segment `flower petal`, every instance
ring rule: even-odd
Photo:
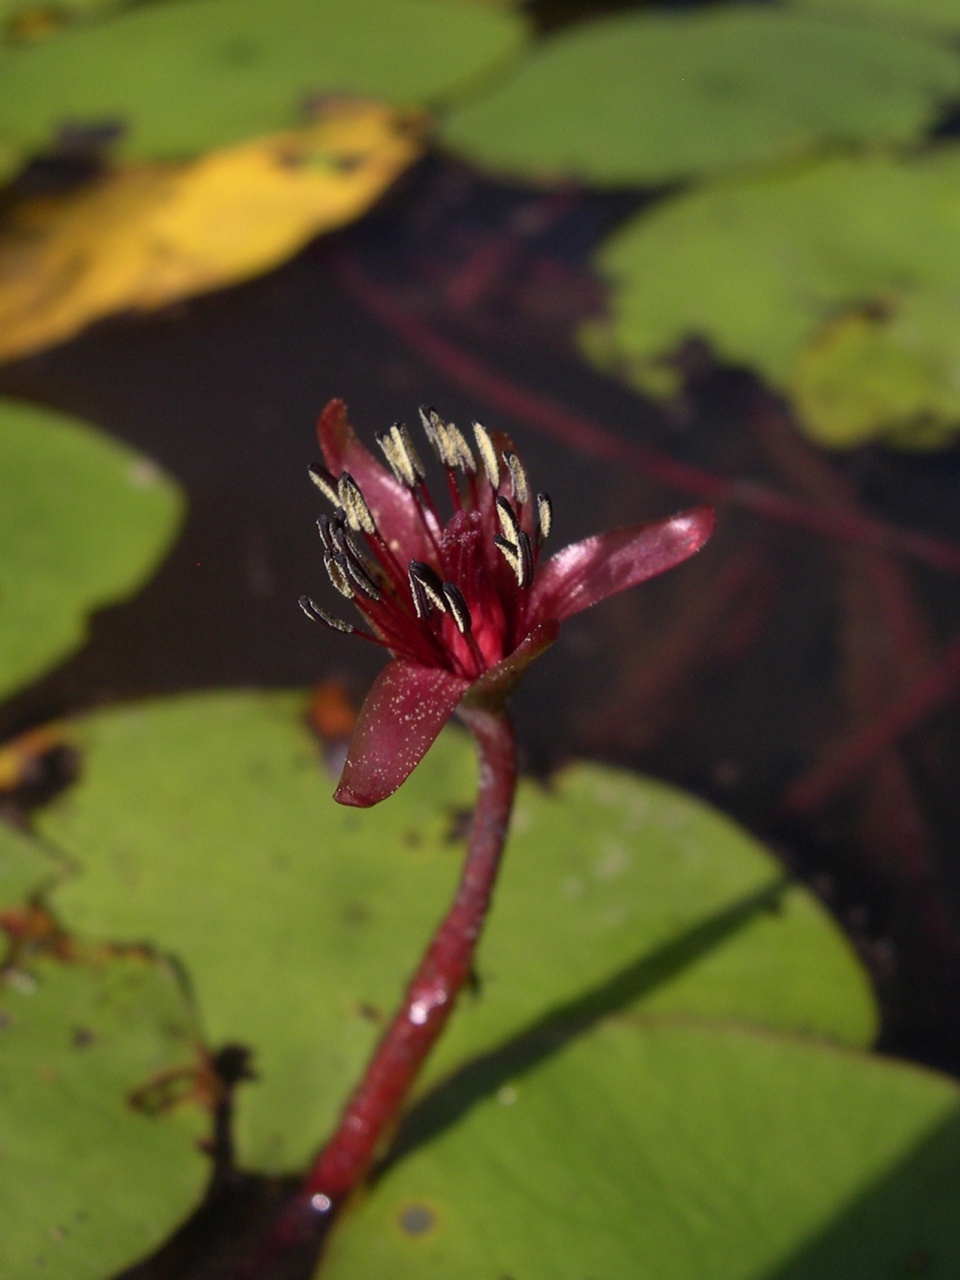
[[[556,640],[560,629],[558,621],[551,619],[536,626],[521,642],[514,651],[488,670],[473,683],[464,695],[464,703],[468,706],[499,707],[513,691],[528,666]]]
[[[382,466],[360,441],[349,422],[344,401],[332,398],[322,410],[317,423],[317,436],[327,469],[337,478],[344,471],[348,471],[358,485],[380,534],[404,568],[410,559],[428,559],[430,547],[416,503],[408,489],[396,481],[386,468]]]
[[[638,584],[678,564],[699,550],[713,532],[714,514],[712,508],[701,506],[660,521],[631,526],[603,533],[565,547],[539,569],[533,587],[528,618],[532,625],[551,618],[563,620],[618,592]]]
[[[389,663],[378,675],[361,709],[338,787],[334,797],[341,804],[368,808],[388,797],[405,781],[437,737],[470,682],[441,668],[430,668],[399,658]]]

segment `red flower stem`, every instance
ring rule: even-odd
[[[505,711],[463,707],[458,714],[475,738],[479,761],[478,796],[470,827],[465,864],[455,898],[428,947],[396,1013],[343,1112],[336,1130],[319,1154],[274,1235],[275,1243],[287,1243],[303,1235],[311,1219],[335,1210],[363,1178],[396,1121],[410,1087],[453,1010],[458,995],[470,976],[474,951],[489,906],[509,822],[516,785],[516,746],[512,723]]]
[[[922,532],[902,528],[867,514],[826,508],[797,499],[761,482],[720,475],[672,458],[653,449],[627,441],[582,415],[575,414],[558,402],[523,389],[431,329],[361,267],[353,255],[339,249],[330,255],[336,278],[373,317],[396,334],[417,355],[455,383],[487,401],[494,408],[587,456],[627,464],[666,487],[689,493],[714,504],[740,507],[766,518],[807,529],[818,534],[861,545],[888,549],[953,574],[960,574],[960,546]]]

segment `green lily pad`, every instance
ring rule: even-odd
[[[940,103],[960,89],[960,62],[950,49],[900,34],[831,22],[769,6],[720,5],[679,13],[631,13],[573,27],[537,46],[516,73],[490,94],[467,103],[442,123],[441,138],[476,163],[506,173],[545,179],[574,178],[601,184],[658,183],[734,167],[765,164],[841,144],[905,141],[917,138],[930,124]]]
[[[182,990],[169,966],[144,957],[114,958],[95,965],[41,962],[31,975],[19,974],[0,993],[0,1272],[14,1280],[57,1276],[57,1280],[102,1280],[155,1248],[198,1203],[210,1168],[197,1143],[209,1130],[209,1118],[196,1106],[183,1105],[164,1115],[151,1115],[131,1105],[130,1094],[161,1073],[192,1065],[195,1057],[194,1028]]]
[[[61,32],[64,27],[76,19],[108,12],[114,8],[120,8],[125,0],[57,0],[56,4],[48,3],[44,0],[0,0],[0,37],[12,42],[30,42],[44,40]]]
[[[598,363],[652,394],[670,393],[677,386],[669,355],[689,336],[705,338],[723,361],[750,365],[779,390],[791,396],[801,425],[819,444],[847,448],[875,438],[903,447],[927,448],[952,441],[960,419],[960,150],[950,145],[915,160],[837,159],[817,166],[707,187],[668,201],[624,226],[603,245],[596,261],[611,285],[611,320],[583,331],[583,349]]]
[[[25,157],[19,148],[0,140],[0,184],[6,183],[14,178],[23,166]]]
[[[0,486],[4,495],[0,510],[0,696],[8,693],[66,656],[85,640],[87,613],[134,592],[167,551],[179,527],[183,506],[178,488],[154,463],[95,429],[55,413],[11,401],[0,401]]]
[[[81,782],[38,816],[40,830],[81,868],[51,896],[58,918],[80,938],[113,940],[146,939],[181,961],[196,993],[208,1043],[241,1042],[254,1049],[258,1080],[239,1091],[237,1133],[242,1162],[264,1170],[295,1169],[329,1129],[453,891],[463,850],[450,831],[474,795],[475,769],[469,740],[448,729],[398,794],[368,812],[341,808],[304,724],[301,695],[220,693],[165,700],[92,714],[74,725],[84,764]],[[580,765],[561,774],[550,790],[523,782],[501,884],[478,958],[481,992],[463,999],[428,1070],[433,1079],[566,1004],[586,1023],[625,1006],[737,1019],[809,1031],[857,1045],[871,1040],[877,1021],[867,982],[841,934],[801,888],[784,888],[772,857],[725,818],[673,789],[609,769]]]
[[[604,1025],[523,1075],[493,1077],[462,1120],[398,1163],[335,1227],[317,1280],[359,1280],[390,1275],[395,1280],[500,1280],[582,1280],[586,1277],[642,1277],[647,1280],[895,1280],[913,1275],[949,1280],[960,1272],[960,1088],[953,1082],[915,1068],[782,1038],[722,1029],[617,1024]]]
[[[441,0],[220,0],[171,0],[167,3],[130,8],[102,23],[68,29],[55,40],[0,49],[0,74],[4,87],[0,116],[0,139],[21,147],[44,147],[65,124],[116,122],[126,130],[121,147],[126,155],[175,158],[235,142],[245,137],[302,123],[311,102],[330,94],[378,96],[403,103],[427,101],[451,92],[515,53],[524,37],[525,23],[517,16],[476,5],[454,5]]]
[[[66,872],[66,867],[37,841],[0,819],[0,910],[5,910],[27,902]]]
[[[960,10],[954,0],[791,0],[792,7],[826,16],[835,17],[845,20],[858,19],[881,23],[889,28],[904,30],[950,34],[960,29]]]
[[[834,928],[819,904],[798,885],[786,886],[774,861],[762,846],[720,813],[665,784],[585,762],[560,771],[547,791],[530,780],[521,784],[496,903],[479,954],[484,998],[466,1002],[439,1047],[428,1074],[437,1075],[484,1048],[559,1012],[588,1021],[621,1006],[715,1018],[731,1018],[770,1028],[806,1031],[854,1045],[870,1044],[878,1028],[870,989],[842,934]]]

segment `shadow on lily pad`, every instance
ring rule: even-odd
[[[780,896],[790,882],[781,876],[764,887],[707,918],[664,945],[646,953],[578,997],[548,1011],[522,1031],[493,1050],[472,1059],[423,1096],[410,1108],[376,1176],[380,1177],[398,1161],[453,1125],[479,1101],[549,1058],[606,1017],[619,1012],[687,968],[742,929],[760,913],[777,909]]]

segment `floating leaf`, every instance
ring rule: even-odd
[[[832,23],[770,6],[720,5],[674,13],[631,13],[573,27],[539,44],[517,71],[497,89],[454,112],[442,126],[442,139],[477,163],[504,172],[546,179],[574,178],[604,184],[660,183],[695,174],[795,157],[829,145],[915,139],[929,126],[940,103],[960,89],[960,62],[951,50],[900,34]]]
[[[80,783],[39,815],[40,828],[83,869],[52,895],[57,917],[88,939],[146,939],[181,959],[195,987],[209,1043],[240,1042],[254,1049],[257,1080],[239,1091],[237,1133],[242,1161],[270,1171],[298,1167],[331,1125],[453,890],[463,849],[455,834],[474,795],[475,771],[468,739],[448,730],[397,795],[368,812],[338,807],[303,722],[307,700],[291,694],[213,694],[167,700],[93,714],[75,724],[85,763]],[[478,958],[481,993],[463,1000],[429,1067],[433,1078],[521,1029],[553,1007],[571,1002],[588,1022],[621,1005],[739,1019],[868,1043],[876,1017],[867,984],[846,943],[811,897],[795,886],[784,890],[774,860],[728,820],[668,787],[599,767],[578,766],[561,774],[549,791],[523,782],[502,880]]]
[[[516,1030],[560,1007],[590,1020],[620,1003],[641,1005],[644,1010],[736,1019],[772,1028],[809,1031],[855,1045],[870,1044],[876,1032],[875,1013],[867,985],[844,939],[812,897],[797,886],[770,892],[783,882],[771,856],[731,820],[669,786],[597,765],[577,764],[555,775],[548,790],[526,781],[519,791],[502,878],[479,958],[484,997],[466,1004],[439,1047],[431,1069],[435,1074],[498,1041],[505,1027]]]
[[[48,850],[28,835],[14,828],[7,822],[0,820],[0,910],[19,906],[48,886],[66,869]]]
[[[960,417],[960,147],[946,146],[917,159],[836,159],[818,166],[708,187],[673,199],[632,220],[605,243],[597,262],[612,284],[611,321],[584,331],[584,348],[593,359],[655,394],[671,391],[677,382],[668,358],[686,337],[704,337],[724,361],[752,365],[776,388],[792,396],[802,426],[821,444],[844,448],[877,438],[902,446],[929,447],[950,439]]]
[[[67,655],[84,640],[87,613],[136,590],[168,548],[178,526],[183,506],[177,488],[153,463],[100,432],[59,414],[6,400],[0,402],[0,692],[6,694]]]
[[[22,167],[24,158],[23,154],[19,148],[0,139],[0,183],[5,183],[11,180]]]
[[[221,0],[170,0],[161,4],[134,6],[102,23],[72,27],[53,40],[0,49],[0,78],[4,86],[0,117],[0,141],[23,148],[48,147],[65,126],[118,124],[126,130],[121,144],[128,155],[142,157],[181,158],[266,132],[299,125],[313,104],[330,94],[360,94],[406,104],[434,99],[492,68],[519,48],[526,26],[520,18],[478,5],[448,3],[441,0]]]
[[[953,1081],[911,1067],[787,1039],[721,1029],[610,1023],[524,1071],[507,1062],[486,1073],[457,1123],[398,1163],[336,1226],[317,1280],[450,1280],[629,1277],[660,1280],[843,1280],[921,1275],[946,1280],[960,1271],[960,1091]]]
[[[40,41],[54,36],[75,20],[107,13],[112,9],[120,10],[127,0],[0,0],[0,32],[6,40],[14,43]]]
[[[70,337],[93,319],[124,309],[148,309],[259,274],[277,265],[319,233],[343,225],[361,214],[421,151],[419,120],[376,103],[326,103],[320,122],[311,128],[272,135],[212,153],[187,165],[130,166],[69,195],[32,201],[16,210],[0,234],[0,359],[7,359]]]
[[[0,0],[0,31],[10,42],[27,42],[44,40],[58,34],[71,22],[81,18],[109,16],[112,10],[122,12],[130,0],[58,0],[54,3],[43,0]],[[495,8],[517,8],[523,0],[451,0],[455,3],[473,3]]]
[[[200,1199],[210,1166],[197,1145],[209,1128],[209,1118],[196,1106],[183,1105],[164,1115],[149,1115],[131,1105],[130,1094],[159,1074],[181,1068],[189,1070],[197,1057],[191,1015],[181,989],[168,965],[146,958],[114,958],[96,966],[43,963],[0,989],[0,1158],[3,1168],[0,1201],[0,1272],[14,1280],[55,1277],[59,1280],[102,1280],[157,1247]]]
[[[843,20],[858,19],[880,23],[892,29],[934,32],[947,34],[955,33],[960,26],[960,11],[955,0],[792,0],[792,7]]]

